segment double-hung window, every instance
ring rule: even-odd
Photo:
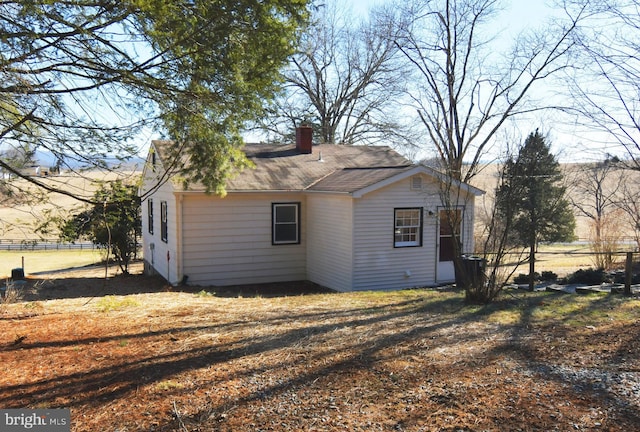
[[[394,229],[394,247],[405,247],[422,246],[423,216],[422,218],[423,208],[398,208],[394,210],[394,218],[395,222]]]
[[[152,199],[148,199],[147,203],[148,226],[148,230],[149,234],[153,234],[154,232],[154,222],[153,205],[153,201]]]
[[[161,240],[165,242],[169,241],[168,240],[168,227],[167,206],[167,202],[165,201],[161,201],[160,205],[161,221]]]
[[[300,244],[300,203],[272,203],[272,242],[275,245],[290,244]]]

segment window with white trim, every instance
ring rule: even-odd
[[[409,247],[422,246],[423,216],[423,208],[396,208],[394,211],[394,247]]]
[[[165,201],[161,201],[160,205],[161,221],[161,240],[165,242],[168,242],[168,227],[167,206],[167,202]]]
[[[293,203],[272,203],[272,244],[276,245],[289,244],[300,244],[300,203],[295,202]]]

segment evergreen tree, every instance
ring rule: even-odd
[[[107,168],[109,158],[116,157],[123,160],[139,155],[141,134],[151,130],[174,142],[170,152],[186,181],[202,183],[210,192],[223,193],[227,178],[250,164],[243,153],[241,132],[248,123],[262,117],[266,102],[275,96],[281,80],[280,70],[294,51],[299,29],[307,17],[307,0],[214,0],[191,1],[155,0],[84,0],[62,1],[40,0],[11,0],[0,3],[0,137],[4,148],[45,150],[58,159],[62,168]],[[21,173],[12,160],[0,155],[0,169],[21,177],[42,189],[70,196],[90,204],[96,204],[92,199],[63,183],[44,182]],[[188,167],[178,164],[189,157]]]
[[[509,240],[518,245],[529,248],[529,290],[533,290],[535,274],[535,252],[540,242],[550,242],[569,241],[574,238],[575,220],[569,201],[565,197],[566,188],[562,184],[563,177],[559,164],[542,135],[537,130],[528,136],[515,159],[511,158],[506,162],[504,183],[499,187],[496,196],[496,201],[501,217],[509,217],[512,230]]]

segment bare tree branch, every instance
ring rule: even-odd
[[[336,1],[321,6],[312,23],[303,35],[298,52],[291,58],[291,67],[285,71],[286,92],[273,109],[274,116],[262,128],[275,133],[278,138],[287,139],[296,126],[302,123],[314,125],[319,142],[340,144],[373,143],[383,139],[393,142],[403,134],[397,113],[391,115],[391,110],[398,105],[393,102],[402,98],[403,82],[401,66],[395,59],[397,50],[393,42],[396,27],[394,14],[389,10],[381,9],[373,10],[367,19],[356,22],[344,7]]]
[[[581,11],[568,17],[567,24],[544,36],[540,35],[528,41],[521,41],[510,54],[511,61],[491,69],[487,65],[499,60],[491,44],[494,38],[487,36],[487,25],[497,12],[498,0],[462,1],[441,0],[430,2],[412,2],[404,13],[412,17],[411,24],[405,28],[397,46],[415,68],[417,92],[414,97],[419,115],[449,175],[460,180],[469,181],[475,174],[481,160],[492,146],[496,136],[507,120],[525,113],[548,108],[548,104],[539,106],[527,103],[538,83],[547,79],[570,65],[569,57],[574,47],[573,35],[582,17]]]

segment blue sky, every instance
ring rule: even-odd
[[[510,43],[522,30],[528,27],[535,27],[543,24],[553,11],[546,5],[546,0],[513,0],[504,2],[505,8],[500,15],[501,17],[496,23],[497,28],[505,30],[501,33],[506,44]],[[547,117],[518,123],[522,139],[530,132],[538,127],[545,133],[549,133],[550,141],[556,144],[555,151],[561,159],[574,159],[576,154],[575,149],[583,145],[575,134],[563,132],[558,125],[558,121],[551,114]],[[368,10],[372,5],[384,3],[391,0],[348,0],[350,6],[355,14],[361,14],[366,15]],[[145,142],[141,145],[146,146],[155,133],[151,132],[149,136],[143,137]],[[255,141],[260,139],[250,135],[245,138],[249,141]],[[332,2],[341,0],[328,0]]]
[[[562,161],[589,160],[598,160],[602,159],[604,152],[618,153],[619,149],[616,145],[607,147],[605,143],[609,139],[593,131],[579,131],[562,123],[557,112],[546,112],[529,119],[521,120],[511,125],[507,125],[504,130],[514,125],[517,127],[517,132],[523,141],[528,133],[538,128],[549,137],[554,152]],[[516,38],[523,30],[530,29],[543,28],[554,15],[561,16],[562,11],[554,8],[549,4],[551,0],[504,0],[502,4],[504,8],[496,21],[494,30],[498,30],[506,51]],[[395,0],[347,0],[355,13],[365,14],[372,5],[382,4]],[[593,140],[594,137],[599,137],[603,141]]]

